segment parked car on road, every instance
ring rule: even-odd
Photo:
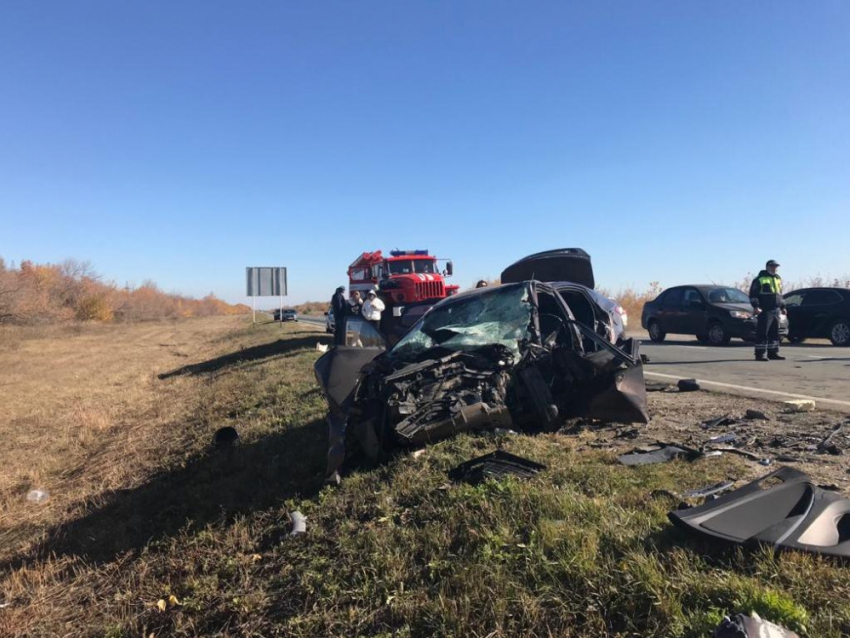
[[[656,299],[646,304],[641,317],[641,325],[649,332],[650,340],[662,343],[668,334],[695,335],[699,341],[713,345],[726,345],[733,337],[751,341],[755,339],[757,321],[748,295],[735,288],[715,285],[685,285],[670,288],[661,293]],[[783,314],[780,321],[780,336],[788,335],[789,321]]]
[[[809,288],[792,291],[784,295],[788,315],[789,325],[788,340],[798,344],[808,338],[828,338],[836,346],[850,347],[850,290],[841,288]]]
[[[297,322],[298,320],[297,313],[295,309],[283,309],[282,311],[279,309],[275,309],[273,312],[273,319],[276,321],[282,321],[284,322],[293,321]]]

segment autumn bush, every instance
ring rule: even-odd
[[[188,317],[239,314],[250,311],[246,305],[230,305],[211,294],[200,300],[160,290],[154,282],[148,281],[137,287],[118,287],[115,283],[105,281],[94,271],[89,263],[75,260],[67,260],[60,264],[36,264],[30,261],[22,261],[19,267],[9,267],[0,257],[0,323],[32,324],[77,321],[141,321]]]
[[[296,306],[294,307],[299,314],[314,316],[322,316],[330,304],[330,301],[309,301]]]

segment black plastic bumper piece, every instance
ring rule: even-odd
[[[449,472],[449,476],[452,480],[465,482],[476,485],[488,479],[500,479],[510,475],[525,479],[530,478],[546,468],[546,466],[503,451],[498,450],[491,453],[471,460],[458,465]]]

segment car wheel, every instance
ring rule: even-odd
[[[713,323],[709,326],[707,335],[709,344],[714,345],[725,345],[729,343],[730,337],[721,323]]]
[[[785,337],[790,343],[795,344],[799,344],[804,342],[806,338],[798,334],[791,333]]]
[[[850,345],[850,321],[844,319],[840,319],[833,324],[830,330],[829,337],[833,345],[843,347]]]
[[[697,341],[701,343],[707,343],[708,341],[708,335],[706,334],[697,334],[696,337]]]
[[[651,321],[648,326],[648,330],[650,338],[653,342],[659,343],[664,341],[666,337],[666,333],[661,330],[658,321]]]

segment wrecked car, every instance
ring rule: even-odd
[[[433,307],[390,350],[385,350],[381,336],[367,323],[357,318],[347,318],[345,344],[334,348],[315,362],[315,374],[329,404],[329,428],[328,476],[332,477],[348,457],[359,456],[378,462],[398,447],[423,445],[465,431],[508,427],[528,431],[555,431],[567,418],[584,417],[627,423],[648,421],[644,376],[637,342],[629,339],[619,348],[580,319],[554,286],[534,280],[473,290],[447,298]]]

